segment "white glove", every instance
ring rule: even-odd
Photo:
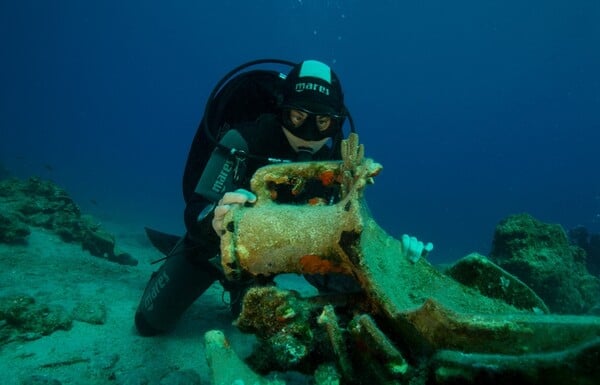
[[[257,199],[256,195],[249,191],[244,189],[238,189],[234,191],[225,193],[214,210],[214,216],[212,222],[213,230],[220,236],[225,233],[224,220],[225,215],[229,212],[234,205],[243,205],[247,203],[255,203]]]
[[[406,257],[407,257],[413,262],[417,262],[419,258],[424,257],[433,250],[434,246],[430,241],[426,244],[420,241],[415,237],[404,234],[401,239],[402,247],[402,251]]]

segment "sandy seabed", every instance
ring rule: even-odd
[[[66,311],[71,311],[79,302],[107,308],[105,324],[96,325],[74,320],[71,330],[60,330],[46,336],[28,341],[16,340],[0,346],[0,372],[3,384],[158,384],[181,383],[173,373],[193,371],[198,383],[211,384],[211,378],[204,351],[204,334],[211,329],[223,330],[235,350],[242,356],[250,353],[255,337],[241,333],[233,326],[229,309],[220,284],[216,283],[185,313],[174,331],[162,336],[147,338],[137,335],[133,322],[134,314],[142,293],[151,273],[159,267],[149,263],[163,257],[146,239],[142,229],[112,224],[105,227],[115,235],[119,248],[135,257],[140,263],[136,266],[124,266],[91,255],[78,244],[65,243],[56,234],[34,227],[26,245],[0,245],[0,297],[21,293],[33,297],[37,303],[62,306]],[[309,287],[297,277],[283,277],[294,289],[310,291]]]

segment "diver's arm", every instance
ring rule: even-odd
[[[257,199],[256,195],[245,189],[241,189],[241,188],[234,191],[225,193],[222,199],[218,203],[214,209],[212,222],[212,226],[216,234],[220,236],[225,233],[225,229],[224,216],[230,211],[232,207],[255,203]]]
[[[239,181],[244,179],[244,168],[239,166],[240,159],[236,157],[236,153],[248,151],[248,146],[246,141],[236,129],[230,129],[219,142],[220,146],[216,147],[213,151],[186,206],[184,214],[184,219],[189,236],[194,239],[210,239],[216,236],[212,226],[213,212],[216,205],[226,192],[235,190]]]
[[[198,242],[211,242],[218,239],[215,235],[211,225],[213,216],[214,204],[208,201],[201,196],[194,193],[192,197],[186,206],[184,212],[184,221],[189,238]]]

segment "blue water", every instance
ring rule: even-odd
[[[509,214],[527,212],[546,222],[559,223],[568,228],[581,224],[600,232],[600,22],[600,2],[594,0],[554,1],[326,1],[322,0],[190,1],[20,1],[0,2],[0,163],[18,177],[37,175],[51,179],[67,189],[85,211],[103,219],[150,226],[172,232],[183,232],[180,182],[188,148],[202,114],[203,105],[215,82],[234,66],[255,58],[274,57],[296,61],[312,58],[328,62],[338,73],[368,156],[383,164],[385,169],[366,193],[377,221],[394,236],[407,232],[437,245],[430,258],[437,261],[453,260],[473,251],[488,253],[495,225]]]

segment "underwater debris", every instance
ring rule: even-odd
[[[534,291],[515,276],[507,272],[492,262],[484,256],[476,253],[471,253],[453,264],[446,272],[449,276],[467,286],[475,288],[482,294],[488,297],[501,299],[517,308],[537,312],[549,313],[550,311],[544,302]]]
[[[322,162],[275,165],[264,167],[255,173],[251,185],[258,199],[254,206],[234,208],[226,215],[227,231],[221,238],[222,264],[228,278],[269,276],[281,273],[343,273],[355,278],[365,292],[363,300],[346,302],[342,306],[315,301],[270,288],[249,291],[238,324],[245,331],[255,333],[261,341],[263,359],[258,371],[281,370],[282,363],[268,355],[295,357],[294,352],[302,352],[300,360],[287,360],[285,369],[310,371],[330,362],[334,362],[345,384],[358,384],[362,381],[355,373],[366,373],[372,383],[394,384],[424,382],[433,384],[468,383],[483,384],[519,378],[530,384],[561,384],[564,378],[591,384],[600,374],[600,355],[597,350],[600,327],[600,317],[547,314],[544,303],[532,293],[523,303],[514,297],[527,291],[524,285],[488,260],[485,264],[498,286],[489,291],[466,285],[441,272],[422,258],[413,263],[402,254],[401,241],[387,234],[371,217],[363,197],[364,188],[381,169],[380,165],[364,157],[364,149],[358,142],[358,137],[352,135],[342,146],[344,158],[341,162]],[[340,198],[333,203],[325,205],[297,205],[282,204],[274,199],[273,186],[300,178],[322,180],[324,174],[340,186]],[[586,365],[554,366],[555,376],[530,376],[552,365],[557,355]],[[461,355],[480,358],[495,368],[492,376],[475,360],[460,360]],[[272,339],[294,329],[302,330],[301,337]],[[526,358],[531,367],[514,365],[522,357]],[[470,264],[471,268],[479,268],[482,264]],[[298,349],[299,340],[306,349]],[[286,345],[290,351],[279,350]]]
[[[221,331],[213,330],[207,332],[204,337],[205,343],[205,347],[208,365],[212,376],[213,384],[246,384],[269,385],[283,385],[283,382],[275,380],[268,380],[255,373],[235,354],[225,336]]]
[[[34,340],[46,335],[49,335],[58,330],[71,330],[73,318],[63,307],[59,305],[38,303],[33,297],[25,294],[14,294],[0,297],[0,346],[7,343],[14,341]]]
[[[552,312],[563,314],[584,314],[600,302],[600,279],[590,274],[587,269],[585,259],[585,251],[579,247],[570,244],[566,233],[560,225],[544,223],[527,214],[516,214],[503,219],[496,227],[490,255],[491,260],[505,270],[518,277],[538,295],[542,298]]]

